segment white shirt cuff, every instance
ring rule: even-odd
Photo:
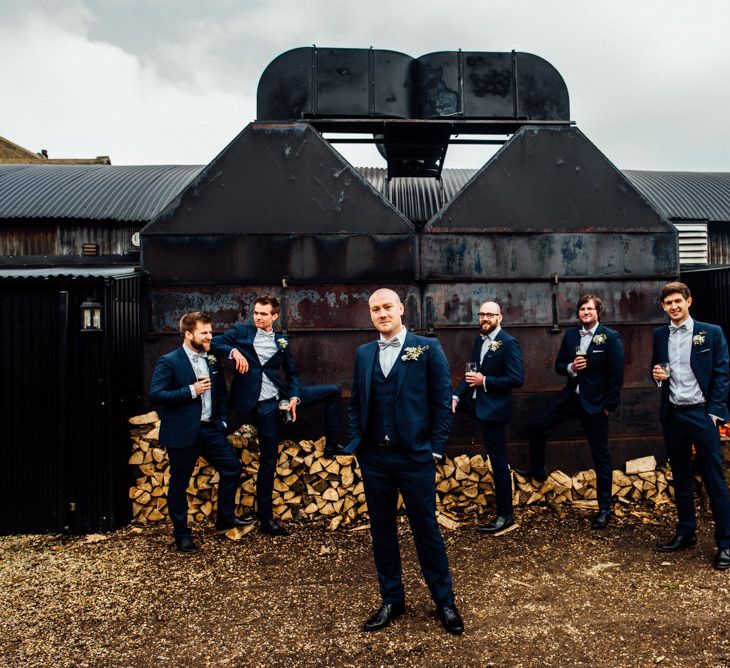
[[[189,387],[191,394],[191,398],[195,399],[197,396],[193,383]]]
[[[573,366],[572,362],[567,365],[567,370],[569,375],[573,377],[577,377],[577,373],[573,370]]]

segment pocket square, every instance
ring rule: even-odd
[[[708,349],[701,350],[698,354],[700,354],[710,352],[710,351],[709,347]]]
[[[605,350],[591,350],[592,354],[600,354],[605,353]]]

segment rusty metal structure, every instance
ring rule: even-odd
[[[150,331],[145,352],[147,377],[158,355],[176,345],[176,321],[185,310],[200,309],[212,312],[217,331],[247,318],[257,294],[274,293],[283,301],[280,325],[289,332],[304,383],[337,382],[348,391],[355,348],[373,336],[366,298],[376,287],[393,286],[405,301],[407,326],[441,339],[456,384],[475,335],[478,306],[491,298],[501,302],[505,326],[521,341],[526,361],[526,385],[515,395],[516,409],[509,435],[513,463],[525,462],[526,419],[537,404],[547,400],[565,382],[552,369],[562,330],[575,322],[574,306],[581,293],[597,292],[605,302],[605,322],[623,335],[627,364],[621,407],[612,421],[612,444],[617,460],[661,451],[657,418],[658,396],[647,374],[652,329],[663,320],[656,300],[659,287],[679,274],[676,230],[570,120],[567,88],[552,65],[530,54],[445,52],[414,58],[390,51],[310,48],[289,51],[270,63],[259,83],[257,117],[142,230],[142,266],[150,274]],[[466,133],[482,142],[503,144],[496,154],[425,222],[411,220],[342,157],[327,138],[332,133],[378,144],[389,166],[385,183],[396,178],[440,178],[448,147]],[[568,425],[556,434],[549,464],[570,471],[591,465],[579,427]],[[467,420],[456,421],[451,447],[456,451],[478,447],[478,430]],[[303,421],[301,432],[316,423]]]

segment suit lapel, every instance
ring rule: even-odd
[[[178,363],[180,366],[184,377],[188,379],[189,384],[195,383],[197,379],[190,360],[182,346],[178,350]]]
[[[378,351],[378,346],[377,341],[373,341],[363,352],[363,358],[362,371],[363,375],[362,380],[364,386],[362,390],[363,394],[363,400],[364,404],[362,410],[363,421],[367,420],[373,372],[375,363],[375,359]]]
[[[406,336],[400,355],[396,359],[393,365],[393,369],[400,365],[397,382],[396,397],[398,397],[405,380],[408,370],[409,364],[401,364],[400,356],[405,353],[404,352],[406,348],[414,345],[413,336],[409,331]]]
[[[669,360],[668,349],[669,333],[669,329],[668,325],[664,325],[661,330],[659,336],[660,336],[659,340],[660,350],[658,351],[659,355],[658,360],[661,362]]]

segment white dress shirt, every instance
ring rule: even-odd
[[[706,400],[703,394],[691,367],[691,357],[694,322],[689,316],[678,328],[670,325],[668,345],[668,359],[670,366],[669,391],[669,401],[676,405],[689,405],[702,403]]]
[[[384,375],[388,376],[403,348],[407,332],[407,328],[403,327],[395,336],[390,339],[385,339],[381,334],[379,341],[385,342],[386,341],[393,342],[396,338],[399,345],[395,346],[391,345],[387,347],[379,349],[379,362]]]
[[[207,352],[199,353],[183,344],[183,348],[190,362],[196,377],[197,378],[210,377],[210,373],[207,361]],[[202,406],[201,415],[201,420],[206,422],[210,421],[212,409],[212,395],[211,390],[207,390],[201,396],[201,402]],[[193,400],[197,397],[194,385],[189,386]]]
[[[276,341],[276,334],[274,331],[268,332],[257,328],[257,332],[253,341],[253,346],[262,367],[277,352],[278,348]],[[265,372],[262,371],[262,380],[260,393],[258,401],[268,400],[273,398],[277,400],[279,396],[277,387],[270,379]]]

